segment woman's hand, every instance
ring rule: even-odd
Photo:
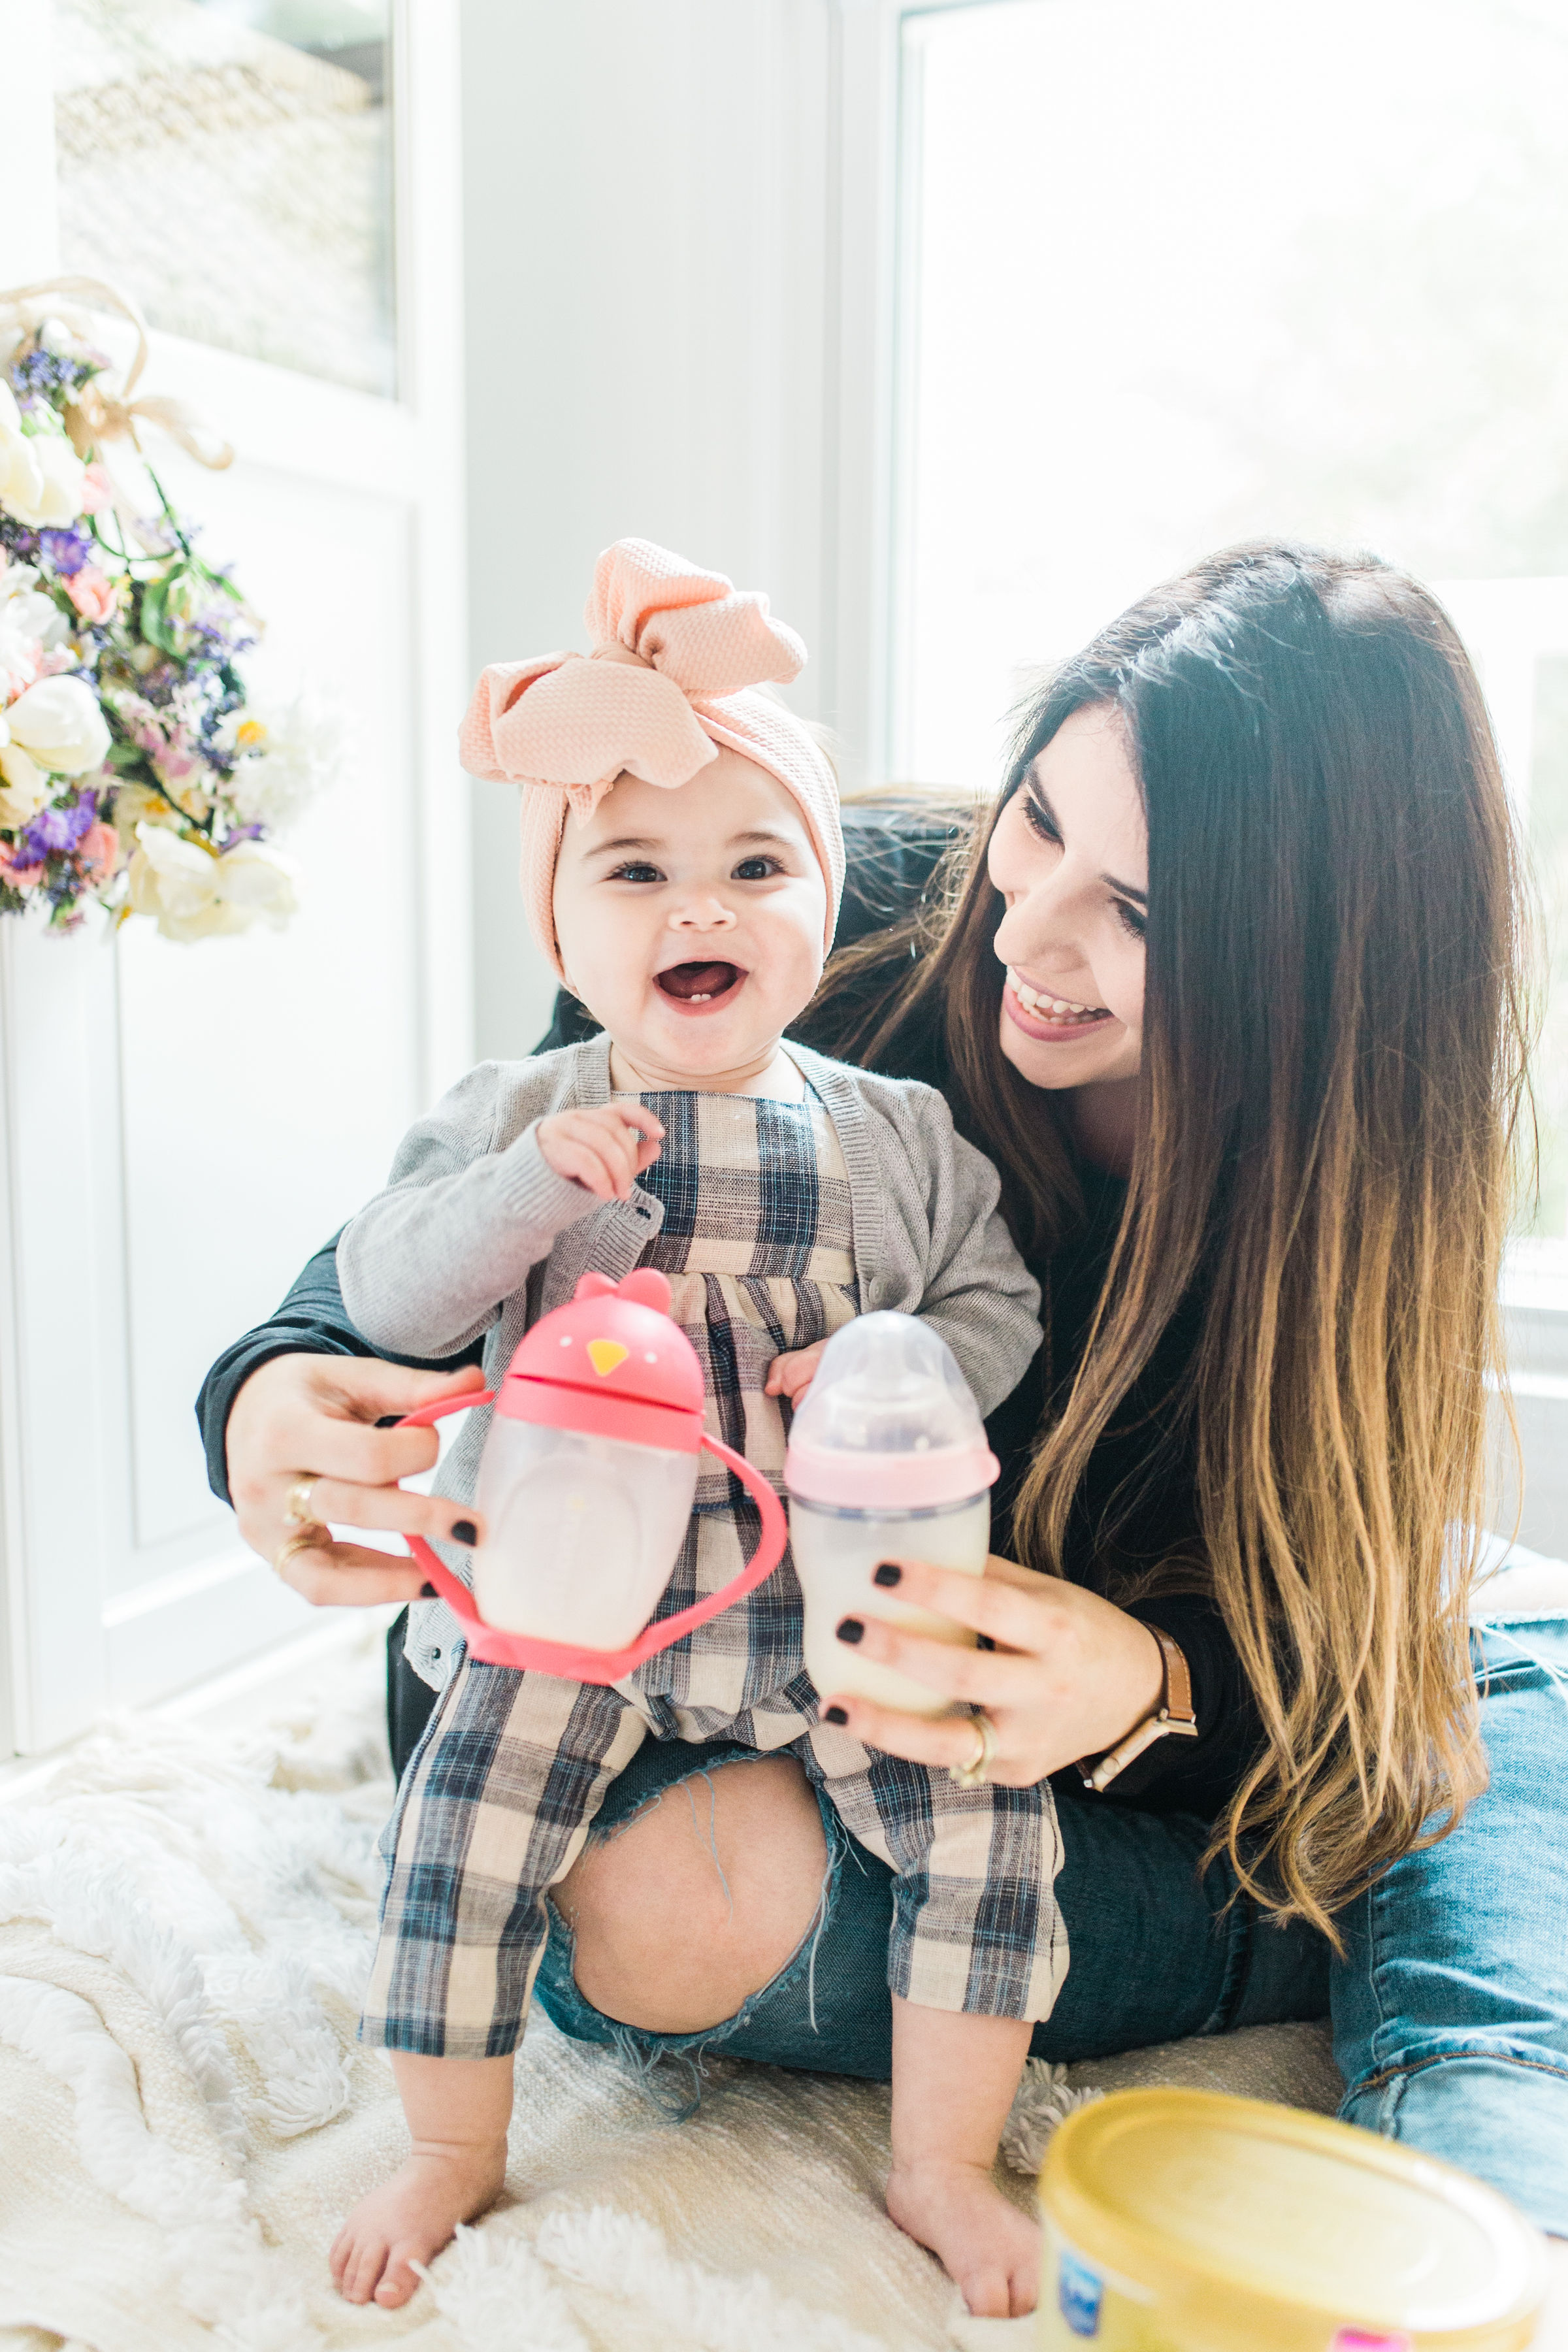
[[[858,1654],[895,1668],[943,1697],[982,1706],[995,1727],[995,1751],[986,1777],[1004,1786],[1027,1787],[1079,1759],[1112,1748],[1159,1706],[1163,1685],[1163,1659],[1149,1627],[1088,1590],[992,1556],[981,1579],[907,1558],[888,1563],[899,1576],[880,1579],[901,1601],[942,1615],[992,1639],[994,1652],[945,1643],[868,1617],[840,1620]],[[826,1692],[823,1718],[842,1721],[865,1746],[931,1766],[966,1765],[974,1756],[975,1734],[969,1717],[922,1719],[858,1697]]]
[[[270,1564],[301,1527],[287,1516],[289,1493],[300,1479],[310,1480],[310,1518],[322,1523],[321,1541],[295,1550],[279,1570],[284,1580],[313,1605],[363,1606],[417,1599],[426,1580],[412,1559],[330,1539],[325,1522],[474,1544],[483,1533],[475,1509],[457,1500],[400,1491],[397,1481],[432,1468],[439,1453],[434,1429],[381,1430],[374,1425],[380,1419],[485,1386],[477,1366],[447,1375],[418,1371],[368,1359],[300,1353],[272,1358],[249,1376],[234,1400],[225,1434],[229,1488],[241,1535]]]

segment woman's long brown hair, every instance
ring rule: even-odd
[[[1486,1386],[1503,1372],[1496,1297],[1525,1066],[1520,871],[1494,740],[1474,672],[1447,614],[1416,582],[1373,559],[1264,544],[1224,552],[1135,605],[1059,672],[1023,717],[1000,809],[1070,712],[1098,703],[1120,711],[1142,786],[1150,845],[1148,959],[1139,1136],[1123,1219],[1087,1349],[1060,1416],[1045,1433],[1015,1515],[1022,1556],[1053,1570],[1089,1457],[1184,1306],[1198,1334],[1169,1412],[1191,1435],[1204,1558],[1168,1563],[1166,1581],[1212,1591],[1258,1700],[1267,1741],[1215,1832],[1246,1887],[1267,1906],[1332,1930],[1332,1914],[1394,1859],[1445,1833],[1485,1780],[1465,1614],[1486,1486]],[[960,1126],[998,1162],[1013,1229],[1033,1255],[1072,1231],[1079,1205],[1060,1098],[1026,1086],[999,1051],[998,898],[985,869],[988,826],[980,828],[954,895],[914,936],[851,952],[828,985],[863,1006],[878,955],[890,987],[844,1038],[856,1057],[897,1067],[902,1041],[941,1024]]]

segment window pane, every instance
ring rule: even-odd
[[[379,394],[395,393],[388,0],[54,0],[54,48],[62,266],[107,278],[139,300],[153,326]]]
[[[1532,804],[1533,847],[1556,904],[1556,990],[1541,1058],[1545,1192],[1538,1234],[1568,1232],[1568,8],[1547,0],[1010,0],[905,21],[905,129],[910,160],[902,300],[910,403],[904,416],[894,772],[924,782],[994,783],[1010,709],[1031,672],[1070,651],[1137,593],[1218,546],[1257,533],[1363,545],[1411,568],[1447,595],[1482,671],[1514,789]]]

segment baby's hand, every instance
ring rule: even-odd
[[[817,1370],[826,1342],[819,1341],[803,1349],[784,1352],[777,1356],[770,1366],[764,1386],[765,1394],[786,1396],[794,1405],[798,1405]]]
[[[597,1108],[563,1112],[541,1120],[535,1131],[538,1147],[547,1164],[559,1175],[576,1181],[601,1200],[629,1200],[634,1180],[658,1159],[665,1129],[653,1112],[638,1102],[617,1102]]]

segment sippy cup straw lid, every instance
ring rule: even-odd
[[[878,1311],[848,1323],[829,1339],[805,1399],[795,1415],[784,1468],[791,1495],[831,1507],[870,1510],[930,1508],[967,1499],[991,1486],[1000,1467],[988,1447],[978,1408],[956,1361],[937,1331],[912,1316]]]

